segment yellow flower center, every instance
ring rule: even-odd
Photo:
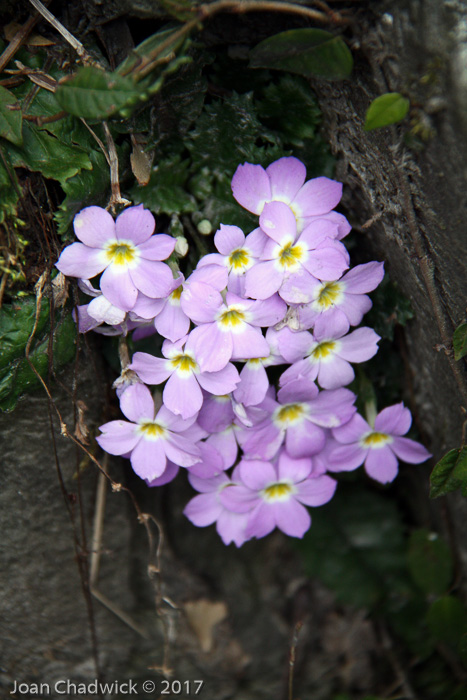
[[[311,359],[318,361],[328,358],[334,350],[336,346],[336,342],[332,341],[323,341],[313,348],[309,355]]]
[[[330,282],[323,284],[316,300],[320,310],[326,310],[333,306],[337,302],[338,302],[342,293],[342,289],[339,282]]]
[[[297,266],[303,256],[303,251],[302,246],[298,245],[294,245],[290,242],[283,246],[279,252],[278,259],[281,266],[285,268],[293,268]]]
[[[272,484],[262,490],[261,495],[265,501],[270,502],[284,501],[289,499],[294,490],[290,484],[282,482],[278,482],[273,484]]]
[[[286,427],[291,425],[301,420],[304,414],[304,408],[302,404],[287,404],[278,409],[275,417],[277,421],[281,427]]]
[[[174,305],[179,305],[182,292],[183,292],[183,287],[181,284],[180,286],[173,290],[173,291],[169,296],[169,302]]]
[[[245,318],[245,314],[241,311],[237,309],[233,308],[228,308],[227,310],[222,312],[219,317],[219,322],[223,327],[228,328],[235,328],[239,326],[244,322]]]
[[[236,271],[243,270],[247,266],[250,261],[250,257],[245,249],[241,248],[233,251],[230,253],[228,260],[230,267]]]
[[[186,354],[179,354],[171,359],[171,363],[173,368],[181,372],[190,373],[197,369],[197,364],[192,357]]]
[[[139,426],[139,430],[143,435],[147,439],[152,440],[156,440],[165,435],[165,429],[161,425],[153,421],[142,421]]]
[[[376,431],[369,434],[362,438],[361,443],[363,447],[380,448],[393,441],[392,436]]]
[[[108,259],[112,264],[117,265],[124,266],[134,262],[137,254],[136,247],[131,243],[120,242],[111,243],[106,250],[106,254]]]

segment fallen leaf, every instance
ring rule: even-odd
[[[227,606],[221,602],[214,602],[204,599],[185,603],[184,608],[188,623],[199,640],[202,651],[207,653],[212,650],[214,639],[214,630],[215,626],[226,618],[228,613]]]

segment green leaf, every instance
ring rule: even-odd
[[[62,188],[67,195],[53,216],[57,224],[59,235],[66,234],[70,227],[76,213],[89,204],[104,206],[107,202],[110,190],[110,172],[104,156],[101,152],[90,151],[89,156],[92,166],[92,170],[84,170],[62,183]]]
[[[0,136],[17,145],[22,145],[22,112],[14,94],[0,85]],[[14,106],[17,109],[10,109]]]
[[[45,178],[51,178],[62,182],[75,175],[83,168],[92,169],[92,164],[86,152],[63,143],[58,139],[29,122],[24,122],[23,127],[23,147],[8,145],[11,162],[16,167],[24,167],[33,171],[40,171]]]
[[[454,332],[453,336],[453,340],[454,358],[457,361],[463,358],[467,353],[467,323],[462,323]]]
[[[450,492],[461,489],[462,495],[467,497],[467,446],[463,444],[462,448],[450,450],[435,466],[430,477],[430,498],[436,498],[445,495]]]
[[[424,529],[418,529],[411,534],[407,556],[408,567],[413,580],[420,589],[427,594],[441,595],[446,591],[451,581],[453,573],[453,564],[451,552],[444,540],[437,534]]]
[[[95,120],[103,120],[118,111],[126,105],[138,102],[141,89],[136,86],[131,78],[126,78],[116,73],[108,73],[93,67],[87,66],[81,68],[69,79],[61,84],[55,92],[56,101],[69,113],[81,118]]]
[[[3,370],[16,358],[24,355],[25,347],[33,329],[36,315],[36,302],[35,297],[27,297],[19,301],[9,304],[4,304],[0,311],[0,369]],[[36,330],[36,334],[40,334],[45,326],[49,318],[49,311],[48,304],[42,304]]]
[[[0,157],[0,224],[4,222],[5,218],[7,217],[16,215],[16,209],[19,198],[20,189],[16,175],[13,166],[11,165],[9,174],[5,167],[2,159]],[[8,155],[4,154],[5,159],[6,161]]]
[[[403,97],[400,93],[386,93],[373,100],[368,109],[366,114],[364,128],[367,131],[386,126],[399,122],[406,116],[409,110],[410,103],[408,99]]]
[[[311,529],[297,545],[303,556],[306,569],[310,575],[320,578],[337,596],[343,602],[359,607],[374,607],[381,601],[386,589],[392,590],[403,574],[403,558],[404,548],[402,523],[395,504],[381,495],[347,484],[340,484],[336,495],[330,503],[321,508],[313,509]]]
[[[307,77],[316,77],[337,80],[349,77],[352,71],[353,65],[352,55],[342,38],[323,30],[307,28],[290,30],[277,34],[259,43],[250,53],[250,68],[268,68],[288,71]]]
[[[445,596],[432,603],[429,609],[427,616],[428,625],[431,632],[438,641],[457,646],[461,640],[462,636],[467,632],[467,611],[465,607],[459,599],[453,596]]]
[[[13,410],[22,394],[37,389],[40,385],[40,381],[32,369],[25,356],[15,360],[0,372],[0,410],[7,411]],[[58,322],[54,330],[52,346],[53,354],[53,368],[55,372],[74,358],[76,350],[76,326],[69,312],[64,312],[62,317],[58,316]],[[35,368],[44,379],[47,375],[49,366],[48,352],[50,344],[47,332],[36,344],[30,354],[29,358]]]
[[[174,27],[172,23],[171,25],[165,27],[158,32],[152,35],[139,44],[123,62],[118,67],[115,72],[120,76],[125,76],[133,69],[137,69],[141,62],[147,60],[149,56],[158,51],[159,47],[167,42],[165,47],[160,54],[157,55],[157,59],[166,59],[184,44],[185,38],[178,35],[178,26]]]

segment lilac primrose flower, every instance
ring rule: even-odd
[[[372,329],[366,327],[358,329],[347,335],[348,323],[342,317],[338,316],[328,320],[324,317],[319,317],[316,321],[313,334],[307,331],[301,332],[292,332],[286,327],[278,332],[279,340],[279,346],[286,360],[293,364],[281,375],[280,382],[281,386],[297,379],[305,377],[310,380],[317,380],[320,386],[325,389],[336,389],[346,385],[353,381],[355,374],[350,362],[357,363],[366,361],[375,355],[378,349],[377,344],[380,338]]]
[[[262,334],[260,328],[275,324],[283,318],[286,312],[286,304],[276,295],[264,301],[254,301],[241,298],[227,291],[225,301],[219,292],[208,285],[195,281],[182,294],[181,301],[183,311],[199,326],[190,332],[191,345],[202,371],[215,372],[221,370],[231,360],[241,360],[269,356],[269,346]]]
[[[272,459],[284,441],[288,453],[291,457],[300,458],[315,455],[323,449],[326,439],[325,428],[337,427],[346,423],[356,411],[354,404],[356,397],[351,391],[342,388],[331,391],[319,391],[314,383],[305,379],[300,379],[289,383],[279,390],[276,401],[268,397],[259,407],[268,409],[268,415],[245,432],[246,439],[242,440],[242,447],[248,458]]]
[[[163,405],[155,416],[154,401],[148,388],[142,384],[134,384],[126,389],[121,396],[120,403],[121,410],[130,422],[122,420],[112,421],[101,426],[102,435],[96,438],[102,449],[111,454],[129,456],[132,467],[139,477],[151,481],[163,475],[166,469],[168,459],[178,466],[189,467],[200,461],[201,457],[200,449],[195,443],[194,431],[190,429],[196,419],[184,420],[174,415]]]
[[[266,203],[274,201],[283,202],[289,206],[297,220],[298,230],[301,231],[307,224],[309,217],[324,216],[330,213],[339,202],[342,195],[342,184],[325,177],[315,178],[305,183],[306,169],[303,163],[294,157],[284,157],[272,163],[266,170],[261,166],[246,163],[238,167],[232,179],[232,194],[239,204],[252,213],[260,215]]]
[[[311,525],[311,518],[304,505],[317,506],[327,503],[333,496],[337,485],[335,480],[326,475],[310,476],[313,464],[309,458],[295,459],[289,456],[286,451],[282,450],[275,465],[265,461],[249,460],[241,461],[237,470],[240,483],[222,491],[219,498],[224,507],[237,513],[248,513],[248,521],[245,536],[259,538],[264,537],[277,527],[289,536],[302,538]]]
[[[304,229],[301,234],[297,233],[296,220],[290,208],[282,202],[272,202],[265,205],[260,218],[261,229],[267,234],[268,238],[259,262],[246,272],[245,281],[245,290],[247,295],[256,299],[266,299],[276,292],[288,303],[307,303],[313,299],[310,288],[318,280],[332,281],[339,278],[349,265],[349,255],[342,243],[334,240],[337,229],[336,225],[324,219],[318,219]]]
[[[123,323],[127,312],[113,305],[100,290],[95,288],[89,280],[79,279],[78,285],[82,291],[95,298],[85,306],[87,314],[95,320],[98,325],[105,323],[111,326],[117,326]]]
[[[237,226],[225,225],[221,224],[214,237],[214,242],[219,253],[205,255],[198,263],[198,270],[205,266],[214,264],[228,269],[228,290],[240,296],[245,296],[245,274],[255,263],[262,253],[266,240],[260,229],[256,229],[247,236]],[[207,278],[206,282],[211,283]]]
[[[312,301],[305,305],[300,306],[294,310],[301,330],[312,328],[319,317],[329,319],[338,317],[347,322],[348,327],[359,325],[364,315],[372,306],[372,302],[366,294],[376,288],[384,277],[384,263],[372,262],[354,267],[337,281],[318,283],[313,283],[311,291]]]
[[[136,372],[143,382],[157,385],[168,380],[163,391],[163,401],[169,410],[185,419],[196,415],[203,404],[203,395],[200,387],[213,394],[219,395],[231,393],[240,381],[238,370],[229,362],[223,369],[216,372],[208,372],[200,370],[195,349],[189,336],[172,343],[166,340],[162,346],[162,353],[166,359],[158,358],[143,352],[136,352],[129,368]]]
[[[224,507],[220,499],[220,494],[235,483],[223,472],[217,476],[207,479],[202,479],[193,474],[189,474],[189,480],[194,489],[201,493],[189,501],[184,510],[185,515],[196,527],[205,527],[216,522],[216,528],[223,541],[227,545],[233,542],[238,548],[248,539],[245,535],[245,530],[248,518],[248,514],[235,513]]]
[[[349,471],[355,469],[364,463],[365,469],[369,476],[382,483],[388,483],[394,480],[398,472],[398,459],[411,463],[418,464],[428,459],[431,455],[422,445],[410,439],[402,437],[410,428],[412,420],[410,411],[401,403],[383,409],[377,416],[372,428],[359,414],[355,414],[347,424],[333,430],[333,437],[340,445],[331,452],[328,457],[328,471]]]
[[[89,279],[103,272],[100,282],[101,290],[110,303],[125,311],[131,310],[135,304],[138,290],[150,297],[165,297],[171,288],[173,277],[170,268],[161,261],[169,257],[175,246],[175,239],[165,234],[152,235],[155,225],[154,216],[140,205],[125,210],[114,220],[108,211],[96,206],[88,207],[79,212],[74,218],[74,231],[81,242],[74,243],[64,249],[56,266],[63,274],[84,279]]]

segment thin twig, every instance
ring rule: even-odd
[[[121,197],[119,178],[119,169],[118,156],[113,138],[106,122],[104,120],[103,125],[107,143],[107,148],[110,161],[109,160],[111,185],[111,198],[107,207],[114,211],[117,204],[127,205],[131,203],[130,201]]]
[[[289,655],[289,667],[288,690],[288,700],[293,700],[293,687],[294,675],[296,656],[296,650],[298,642],[298,637],[303,625],[303,621],[299,621],[295,624]]]
[[[92,65],[98,68],[103,68],[99,63],[90,56],[80,41],[73,36],[52,14],[39,0],[28,0],[42,16],[61,34],[77,53],[84,63],[87,64]]]

